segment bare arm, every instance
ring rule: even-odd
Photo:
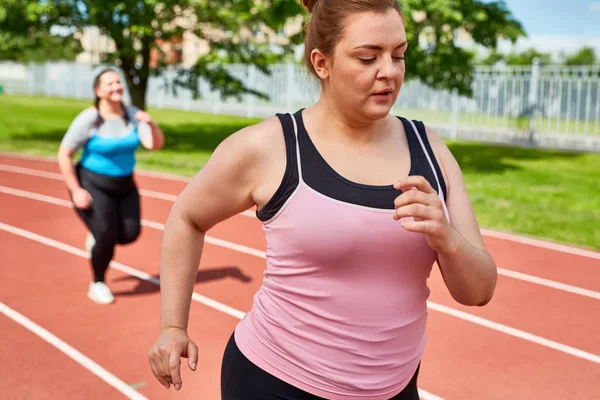
[[[482,306],[488,303],[491,299],[495,289],[497,278],[497,268],[484,243],[477,220],[467,193],[460,167],[456,160],[440,137],[428,128],[427,134],[436,155],[446,175],[446,180],[448,187],[448,193],[446,201],[451,223],[451,240],[438,250],[438,262],[448,289],[455,300],[465,305]]]
[[[154,122],[149,113],[140,110],[135,113],[134,118],[140,122],[147,124],[139,129],[150,129],[150,134],[144,135],[141,140],[142,145],[148,150],[157,150],[161,149],[164,145],[164,135],[159,126]]]
[[[71,123],[60,144],[57,156],[59,167],[76,208],[85,209],[90,207],[92,199],[89,193],[80,186],[72,160],[74,154],[89,140],[90,134],[97,116],[97,111],[94,107],[90,107],[79,113]]]
[[[75,173],[75,170],[72,161],[73,156],[76,151],[66,146],[62,145],[59,148],[57,156],[58,160],[59,168],[65,179],[65,182],[68,190],[72,192],[78,189],[81,189],[81,187]]]
[[[164,136],[159,126],[152,120],[149,124],[151,128],[151,136],[142,141],[142,145],[147,149],[152,150],[158,150],[163,148],[164,144]]]
[[[253,206],[252,191],[255,184],[255,176],[253,166],[256,156],[243,138],[245,132],[241,131],[224,140],[214,152],[209,161],[178,197],[168,217],[164,232],[160,258],[162,300],[161,305],[161,328],[174,327],[186,329],[192,291],[199,263],[205,233],[216,224]]]
[[[274,129],[273,120],[268,120],[240,131],[225,139],[217,148],[206,165],[179,195],[169,215],[165,228],[161,247],[160,268],[161,303],[160,337],[151,350],[149,356],[152,369],[157,379],[167,387],[172,383],[178,390],[181,386],[179,367],[180,355],[189,358],[188,362],[191,369],[195,369],[197,358],[197,348],[187,335],[188,320],[194,284],[201,256],[206,232],[218,223],[254,206],[253,193],[263,180],[262,171],[268,162],[268,152],[265,151],[264,136],[259,131]]]
[[[451,153],[439,136],[428,129],[428,137],[443,173],[448,190],[446,201],[450,222],[446,219],[441,201],[435,191],[423,177],[409,177],[400,182],[396,187],[407,191],[396,199],[396,219],[407,217],[418,217],[416,221],[407,221],[402,223],[408,230],[425,234],[429,245],[438,253],[438,262],[446,285],[453,298],[461,304],[471,306],[482,306],[488,303],[493,295],[497,279],[497,271],[495,263],[486,248],[473,210],[466,191],[460,167]],[[415,187],[418,190],[407,190]]]

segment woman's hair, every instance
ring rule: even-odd
[[[93,86],[94,92],[99,86],[101,81],[101,77],[106,73],[110,72],[119,73],[117,71],[111,68],[107,68],[100,71],[96,76],[94,80]],[[95,94],[94,106],[98,112],[96,120],[94,124],[95,127],[99,127],[103,123],[103,119],[100,114],[99,109],[100,98]],[[128,124],[129,120],[124,103],[121,101],[121,105],[124,115],[125,123]]]
[[[343,33],[344,21],[348,16],[358,13],[371,11],[385,13],[390,9],[394,9],[402,16],[401,8],[397,0],[302,0],[303,4],[311,14],[311,18],[306,27],[305,46],[305,60],[308,70],[313,74],[318,77],[311,61],[311,53],[313,49],[317,49],[327,56],[331,56],[335,48]]]

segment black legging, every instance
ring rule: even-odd
[[[112,177],[94,173],[77,164],[76,171],[81,187],[88,191],[92,198],[91,208],[85,210],[74,208],[94,237],[95,244],[91,252],[91,262],[95,282],[104,281],[106,271],[114,253],[114,249],[117,244],[126,244],[134,242],[140,234],[140,205],[138,192],[133,176],[123,177]]]
[[[221,400],[323,400],[323,399],[303,391],[269,374],[254,364],[244,356],[236,345],[234,335],[232,335],[225,350],[222,363],[221,378]],[[419,400],[417,380],[420,365],[408,385],[390,400]]]

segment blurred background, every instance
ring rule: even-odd
[[[159,327],[158,252],[162,228],[172,202],[188,180],[204,166],[216,146],[230,134],[277,112],[293,112],[318,100],[319,86],[303,66],[303,27],[309,16],[295,0],[0,0],[0,245],[0,312],[48,341],[51,334],[27,321],[30,317],[124,379],[120,391],[131,399],[156,398],[217,398],[221,349],[261,282],[264,259],[258,221],[239,216],[217,227],[195,287],[204,294],[195,297],[191,330],[202,345],[204,375],[187,381],[187,394],[167,392],[154,381],[145,360]],[[392,113],[424,122],[443,137],[462,169],[468,192],[488,245],[501,267],[498,295],[484,310],[460,307],[448,296],[439,276],[432,277],[431,354],[425,361],[422,375],[423,399],[599,399],[600,346],[597,334],[600,280],[600,0],[506,0],[401,0],[409,43],[406,59],[406,79]],[[138,151],[144,200],[145,230],[141,242],[119,254],[120,270],[110,284],[118,289],[119,304],[107,310],[89,305],[80,289],[87,284],[87,264],[82,248],[83,231],[77,223],[55,163],[59,143],[76,115],[93,104],[93,78],[106,66],[117,68],[127,86],[126,101],[150,112],[165,134],[165,148],[158,152]],[[10,338],[0,343],[0,398],[121,398],[104,392],[99,379],[70,377],[63,361],[35,342],[25,331],[1,315],[0,330]],[[53,345],[108,382],[107,374],[54,340]],[[170,180],[152,180],[146,173],[170,173]],[[206,321],[213,322],[222,328],[207,329]]]
[[[409,43],[406,79],[393,113],[422,120],[444,137],[462,165],[480,222],[485,226],[600,249],[600,202],[597,188],[600,166],[600,3],[588,0],[556,1],[402,0]],[[234,130],[277,112],[291,112],[318,99],[319,88],[303,66],[303,27],[308,17],[297,0],[257,1],[234,0],[220,1],[150,1],[0,0],[0,150],[52,155],[72,118],[93,99],[92,80],[97,71],[107,65],[119,68],[127,85],[129,103],[151,110],[167,135],[165,152],[140,155],[142,168],[188,175],[195,174],[218,143]],[[44,118],[28,118],[32,112]]]

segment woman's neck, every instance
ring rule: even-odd
[[[121,117],[124,111],[120,102],[117,103],[104,100],[99,101],[98,109],[99,113],[105,118],[116,117]]]
[[[334,100],[326,96],[322,96],[318,102],[312,107],[312,112],[317,121],[319,121],[319,131],[334,135],[357,142],[370,143],[381,139],[387,134],[385,127],[386,125],[385,118],[378,120],[370,120],[362,118],[358,115],[351,115],[339,108]]]

